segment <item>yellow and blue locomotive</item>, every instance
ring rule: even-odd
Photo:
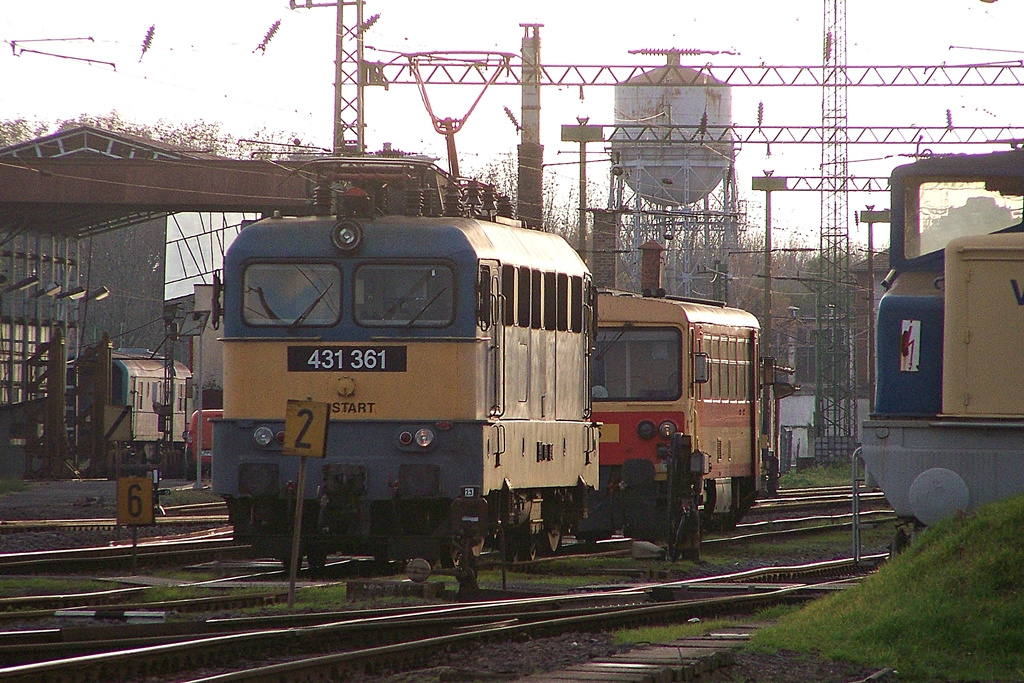
[[[451,178],[430,164],[412,160],[351,160],[321,161],[320,183],[333,187],[333,206],[312,217],[271,217],[245,227],[225,256],[223,295],[224,416],[214,424],[212,488],[226,499],[237,540],[281,559],[288,557],[295,495],[304,498],[302,546],[311,568],[322,566],[328,553],[337,551],[393,559],[459,560],[476,552],[501,529],[510,553],[531,555],[539,548],[555,549],[584,513],[588,490],[597,480],[597,438],[590,417],[590,362],[593,339],[593,289],[586,265],[561,237],[527,228],[498,214],[500,205],[491,190]],[[325,459],[310,459],[305,487],[297,492],[298,458],[282,455],[285,408],[289,398],[330,403],[330,420]]]
[[[862,453],[868,476],[880,485],[898,515],[909,522],[897,538],[898,545],[906,539],[906,530],[1024,491],[1024,440],[1024,354],[1020,342],[1024,328],[1024,150],[988,154],[936,156],[896,168],[891,178],[891,270],[883,283],[888,289],[880,301],[877,319],[877,382],[874,411],[862,428]]]

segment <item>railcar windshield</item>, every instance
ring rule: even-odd
[[[358,324],[374,327],[442,327],[452,323],[454,310],[454,280],[451,268],[438,264],[367,264],[357,268],[354,279],[354,317]]]
[[[603,327],[598,330],[593,367],[593,398],[597,401],[652,400],[677,400],[681,394],[681,336],[679,330],[672,328],[660,328]]]
[[[907,199],[906,232],[904,253],[906,258],[914,258],[944,249],[952,239],[966,236],[990,234],[1021,223],[1024,199],[1019,185],[1003,187],[996,183],[969,179],[927,180],[909,188]]]
[[[289,327],[312,326],[329,326],[338,322],[341,312],[341,271],[331,264],[289,263],[257,263],[248,265],[244,271],[242,304],[243,319],[248,325]]]

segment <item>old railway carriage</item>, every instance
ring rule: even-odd
[[[619,528],[632,537],[666,542],[673,556],[697,555],[701,525],[732,526],[751,507],[761,484],[759,451],[758,322],[751,313],[712,302],[604,291],[598,296],[599,323],[593,367],[594,419],[601,423],[600,491],[591,506],[586,532],[597,536]]]
[[[520,553],[533,553],[539,544],[554,549],[584,512],[587,490],[597,479],[596,431],[589,420],[592,298],[589,271],[561,237],[504,223],[473,219],[375,215],[371,218],[276,218],[259,221],[243,230],[226,254],[224,274],[224,413],[214,426],[213,486],[227,501],[237,540],[282,558],[287,557],[299,459],[281,454],[287,399],[329,402],[330,419],[325,459],[308,459],[303,518],[303,549],[314,568],[332,551],[370,553],[379,558],[458,559],[494,535],[500,513],[509,519],[505,542]]]

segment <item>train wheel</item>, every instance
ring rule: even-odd
[[[536,559],[538,548],[538,537],[530,533],[529,526],[522,525],[511,529],[507,532],[506,545],[506,558],[508,561],[521,562],[530,562]]]
[[[889,558],[893,559],[907,548],[910,544],[911,540],[910,536],[903,527],[898,527],[889,546]]]
[[[442,548],[440,554],[438,562],[441,568],[446,569],[451,569],[457,566],[461,556],[461,550],[454,544],[449,544],[447,548]]]
[[[310,550],[307,554],[307,560],[311,576],[316,577],[323,576],[326,564],[328,554],[322,550],[318,549],[316,550]]]
[[[605,539],[610,538],[610,533],[599,531],[587,531],[585,532],[578,532],[576,536],[577,542],[591,551],[595,549],[598,542]]]
[[[516,557],[517,561],[526,562],[532,562],[536,559],[538,552],[538,538],[527,532],[517,545],[517,553]]]
[[[545,535],[546,541],[545,550],[549,550],[551,554],[555,554],[561,546],[562,540],[561,526],[557,525],[551,525],[547,527]]]

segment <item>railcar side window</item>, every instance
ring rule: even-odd
[[[571,331],[577,333],[583,332],[583,279],[579,276],[572,276],[570,290],[571,316]]]
[[[568,276],[561,273],[557,275],[557,329],[565,332],[568,328],[569,309]]]
[[[515,324],[516,308],[516,299],[515,282],[516,270],[515,266],[509,265],[502,265],[502,292],[504,299],[504,316],[503,321],[505,326],[511,326]]]
[[[517,288],[517,326],[526,328],[530,328],[531,310],[531,282],[530,269],[526,267],[521,267],[518,269]]]
[[[598,401],[647,400],[675,400],[681,396],[681,335],[676,328],[644,328],[607,327],[598,329],[593,367],[593,398]]]
[[[750,358],[750,340],[741,338],[739,350],[740,355],[738,360],[739,366],[739,398],[742,400],[749,400],[749,376],[751,371],[752,365]]]
[[[242,316],[246,324],[254,326],[279,326],[288,327],[333,325],[339,320],[341,311],[341,274],[339,269],[331,264],[291,263],[256,263],[246,267],[243,280]]]
[[[544,295],[543,324],[544,329],[552,331],[556,329],[557,317],[556,281],[556,274],[552,272],[543,272],[544,290]]]
[[[542,282],[543,280],[541,271],[531,271],[532,289],[531,323],[530,326],[534,329],[542,329],[542,325],[543,321],[542,317],[543,311],[542,307],[543,301],[543,287]]]
[[[446,266],[435,264],[365,264],[356,269],[354,280],[354,319],[361,325],[377,327],[442,327],[451,323],[454,316],[454,280],[451,269]]]

